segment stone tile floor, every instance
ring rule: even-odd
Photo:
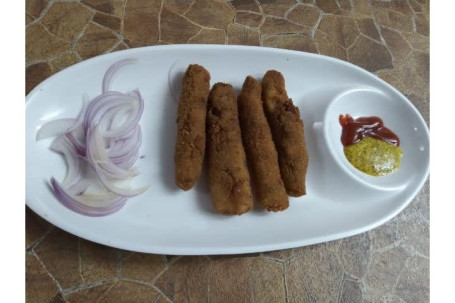
[[[379,228],[347,239],[307,247],[257,254],[234,256],[202,256],[198,257],[154,255],[130,252],[99,245],[71,235],[48,223],[26,208],[26,302],[307,302],[429,302],[429,180],[419,194],[401,214]],[[64,68],[91,57],[128,48],[159,44],[192,43],[237,44],[276,47],[323,54],[349,61],[374,73],[398,89],[410,99],[429,123],[429,0],[233,0],[26,0],[26,93],[43,80]]]

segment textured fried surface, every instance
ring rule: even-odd
[[[261,208],[271,211],[280,211],[288,208],[289,202],[285,187],[281,178],[278,160],[278,156],[269,126],[265,116],[261,98],[261,84],[249,75],[245,80],[238,100],[239,118],[243,142],[249,165],[251,169],[251,176],[254,186],[255,197]]]
[[[300,196],[306,194],[305,180],[307,171],[309,158],[306,147],[304,132],[304,124],[300,117],[299,108],[293,105],[292,99],[288,98],[285,86],[285,80],[283,76],[280,72],[273,70],[269,70],[264,76],[262,80],[262,96],[265,111],[272,133],[279,158],[279,163],[281,175],[287,192],[290,196]]]
[[[205,151],[206,137],[206,110],[207,100],[210,88],[210,74],[204,67],[195,64],[189,66],[186,71],[183,78],[181,95],[179,101],[177,115],[177,138],[175,150],[175,182],[177,186],[184,190],[189,190],[194,186],[201,174]]]
[[[236,97],[231,85],[222,83],[216,83],[210,91],[208,102],[207,123],[208,135],[207,148],[209,183],[212,199],[215,209],[219,212],[227,215],[242,214],[252,209],[253,205],[253,199],[251,189],[249,172],[248,171],[245,152],[243,147],[239,122]]]

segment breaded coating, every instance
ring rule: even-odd
[[[216,210],[220,213],[228,215],[239,215],[249,211],[253,208],[253,200],[245,152],[242,143],[241,133],[238,116],[238,112],[236,98],[234,91],[231,85],[222,83],[216,83],[212,88],[210,92],[208,101],[207,124],[208,135],[207,146],[208,167],[209,185],[213,203]]]
[[[266,72],[262,80],[262,98],[267,119],[269,123],[279,158],[279,163],[281,175],[283,181],[288,195],[293,196],[301,196],[306,194],[305,180],[308,167],[309,158],[306,147],[304,132],[304,124],[300,117],[300,112],[298,107],[294,106],[292,100],[288,96],[285,87],[285,80],[283,76],[279,71],[271,70]]]
[[[289,200],[280,173],[278,161],[278,156],[267,120],[265,116],[261,98],[261,84],[249,75],[245,80],[240,94],[238,97],[238,102],[239,118],[243,142],[248,161],[251,171],[251,177],[256,199],[261,208],[271,211],[282,211],[289,207]]]
[[[174,157],[175,163],[175,182],[178,187],[184,190],[188,190],[192,188],[201,175],[205,151],[206,139],[206,110],[207,100],[210,88],[210,74],[205,68],[197,64],[193,64],[188,67],[183,77],[182,84],[182,89],[179,101],[177,113],[177,138]]]

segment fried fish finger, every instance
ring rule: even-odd
[[[210,191],[215,209],[220,213],[228,215],[240,215],[252,209],[253,203],[250,181],[245,152],[243,147],[239,122],[236,98],[234,91],[231,85],[222,83],[216,83],[211,89],[208,100],[207,124],[208,136],[207,145],[208,171]]]
[[[264,104],[264,108],[272,133],[279,158],[279,163],[281,175],[287,192],[290,196],[301,196],[306,194],[306,186],[305,181],[309,159],[306,147],[304,132],[304,124],[300,117],[300,112],[298,107],[294,106],[292,100],[288,96],[285,87],[285,80],[282,74],[274,69],[267,71],[262,80],[262,97]]]
[[[265,116],[261,98],[261,84],[249,75],[245,80],[240,94],[238,98],[239,119],[244,147],[251,170],[251,178],[254,184],[253,189],[255,193],[255,197],[260,207],[269,211],[281,211],[289,207],[289,200],[280,173],[278,161],[278,155],[274,144],[269,126]]]
[[[177,138],[174,157],[175,163],[175,182],[178,187],[184,190],[188,190],[193,187],[201,175],[205,151],[206,139],[206,110],[207,100],[210,88],[210,74],[205,68],[197,64],[193,64],[188,67],[183,77],[182,84],[182,89],[179,101],[177,113]]]

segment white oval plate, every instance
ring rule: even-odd
[[[429,173],[429,131],[422,117],[411,103],[398,91],[367,71],[348,63],[324,56],[294,51],[255,47],[208,45],[172,45],[131,49],[99,56],[70,67],[49,78],[39,85],[27,96],[26,111],[26,203],[35,212],[56,226],[85,239],[126,250],[151,253],[185,255],[249,253],[297,247],[351,236],[379,226],[395,216],[408,205],[421,188]],[[270,213],[256,208],[243,216],[225,217],[214,212],[204,173],[195,188],[187,192],[178,190],[174,184],[174,168],[173,155],[176,132],[176,109],[182,75],[189,63],[199,63],[210,71],[212,85],[218,81],[231,83],[238,92],[246,76],[251,75],[260,79],[267,70],[276,69],[283,73],[289,95],[300,108],[305,125],[305,131],[310,160],[307,182],[307,196],[290,199],[290,207],[284,212]],[[130,199],[125,207],[113,215],[102,217],[89,217],[78,214],[64,207],[54,196],[49,187],[49,179],[53,176],[61,181],[66,174],[66,164],[61,156],[49,150],[50,139],[35,141],[36,132],[46,122],[57,118],[75,117],[81,106],[82,95],[86,93],[91,97],[100,94],[102,77],[109,66],[121,58],[138,58],[137,63],[121,69],[113,81],[111,88],[125,92],[138,87],[145,100],[145,111],[140,123],[143,131],[142,158],[138,160],[137,166],[141,172],[138,183],[151,183],[151,189],[142,195]],[[347,113],[356,116],[379,115],[391,129],[399,135],[404,153],[402,167],[396,175],[378,178],[368,177],[352,169],[340,154],[342,147],[339,138],[342,129],[338,124],[338,115]]]

